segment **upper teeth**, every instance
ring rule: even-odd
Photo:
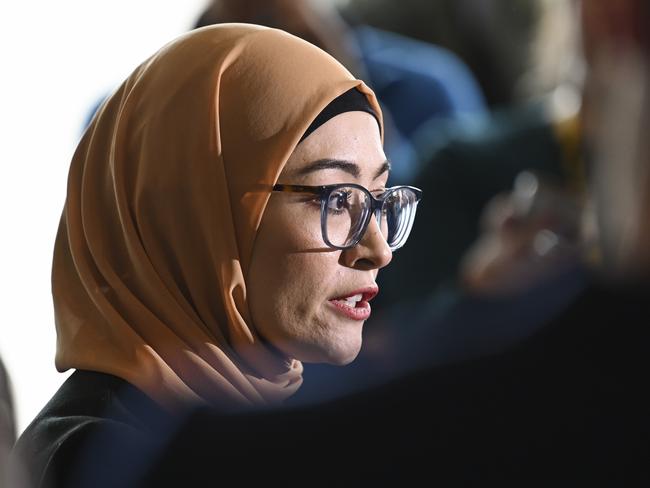
[[[362,300],[363,296],[362,294],[358,294],[353,296],[342,299],[341,301],[343,301],[346,305],[351,307],[355,307],[357,303],[358,302]]]

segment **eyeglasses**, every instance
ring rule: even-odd
[[[280,192],[303,193],[318,195],[320,201],[322,238],[326,245],[332,248],[344,250],[356,246],[365,234],[372,215],[374,214],[383,235],[392,252],[404,245],[410,233],[414,221],[417,205],[422,195],[422,190],[408,186],[398,186],[387,189],[375,198],[364,186],[351,183],[318,186],[275,184],[273,191]]]

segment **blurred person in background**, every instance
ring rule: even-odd
[[[414,231],[417,236],[418,251],[395,261],[392,277],[411,275],[413,284],[424,282],[422,272],[427,274],[427,287],[414,286],[409,296],[426,296],[440,286],[456,284],[462,258],[479,236],[481,216],[492,198],[513,188],[516,177],[524,170],[532,171],[579,196],[585,188],[579,117],[584,66],[579,51],[579,32],[575,0],[538,0],[534,3],[538,12],[537,22],[530,26],[526,68],[518,72],[518,87],[526,86],[526,98],[521,93],[508,105],[494,107],[490,117],[478,119],[472,124],[456,125],[435,122],[424,125],[415,137],[419,158],[424,163],[417,180],[431,189],[432,196],[421,210],[426,216]],[[415,256],[427,256],[425,265]],[[388,285],[402,280],[389,279]]]
[[[556,10],[555,0],[439,0],[428,2],[417,0],[405,0],[398,3],[387,0],[349,0],[343,9],[343,14],[351,20],[443,47],[453,52],[466,63],[478,81],[491,110],[510,106],[529,96],[530,86],[526,86],[528,80],[521,79],[523,74],[536,66],[530,55],[539,37],[537,32],[541,23],[547,24],[543,27],[554,31],[556,38],[550,41],[564,47],[565,23],[571,19],[565,19],[560,15],[549,17],[549,10]],[[544,82],[549,81],[545,73]],[[547,59],[554,65],[555,60]],[[557,55],[558,51],[549,51]]]

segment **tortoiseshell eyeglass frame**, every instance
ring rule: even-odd
[[[343,250],[352,248],[358,244],[365,234],[372,215],[380,222],[382,209],[385,201],[391,194],[398,190],[410,190],[415,196],[413,203],[416,205],[421,200],[422,194],[421,190],[411,186],[403,185],[387,188],[381,192],[380,197],[375,197],[367,188],[355,183],[342,183],[338,184],[315,186],[305,185],[279,184],[273,186],[272,191],[277,192],[302,193],[318,195],[320,199],[321,209],[321,232],[323,240],[327,246],[334,249]],[[369,211],[365,212],[364,221],[349,243],[344,246],[335,245],[329,239],[327,229],[327,203],[331,194],[339,188],[355,188],[365,193],[370,203]],[[403,243],[394,247],[389,245],[392,251],[398,249]],[[411,218],[414,219],[414,212]]]

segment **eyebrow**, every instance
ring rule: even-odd
[[[345,172],[357,178],[360,176],[359,166],[355,163],[347,160],[331,159],[321,159],[313,162],[295,172],[295,176],[305,176],[314,172],[329,169],[337,169]],[[389,160],[385,160],[378,169],[374,177],[375,180],[385,173],[391,171],[391,164]]]

